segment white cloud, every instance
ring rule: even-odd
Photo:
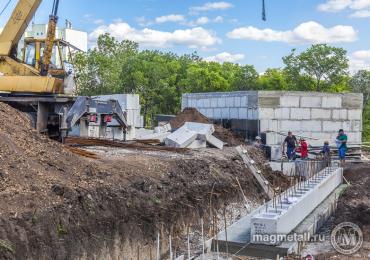
[[[364,60],[352,58],[350,58],[349,61],[349,70],[351,74],[355,74],[357,71],[362,70],[366,70],[370,71],[370,63]]]
[[[271,29],[259,29],[253,26],[237,28],[227,34],[228,37],[234,39],[240,39],[273,42],[284,42],[292,44],[301,44],[324,43],[352,42],[357,40],[357,33],[352,26],[337,25],[333,27],[327,28],[316,22],[310,21],[301,24],[292,30],[284,31],[279,31]]]
[[[324,12],[338,12],[347,8],[351,5],[352,1],[353,0],[328,0],[327,2],[318,6],[318,10]]]
[[[370,0],[327,0],[327,2],[319,5],[317,10],[324,12],[338,12],[347,9],[357,10],[361,10],[370,6]]]
[[[351,73],[355,73],[359,70],[369,70],[370,72],[370,50],[360,50],[352,53],[349,58],[349,69]]]
[[[231,3],[222,1],[223,2],[208,2],[201,6],[195,6],[190,8],[190,12],[192,13],[196,13],[209,11],[216,10],[224,10],[232,8],[233,6]]]
[[[370,10],[361,10],[357,11],[351,14],[350,17],[357,18],[365,18],[370,17]]]
[[[222,41],[212,32],[201,27],[191,28],[192,29],[177,30],[170,32],[155,30],[147,28],[139,30],[130,26],[129,24],[122,22],[118,22],[107,25],[102,25],[98,27],[92,32],[89,35],[90,42],[96,42],[97,38],[104,33],[109,33],[120,41],[125,39],[135,41],[143,46],[161,48],[170,47],[176,45],[183,45],[192,48],[208,49]]]
[[[210,61],[223,63],[224,62],[230,62],[235,63],[240,61],[244,59],[246,55],[242,54],[232,54],[227,52],[223,52],[213,56],[207,57],[203,60],[209,61],[210,63]]]
[[[222,16],[218,16],[214,18],[213,21],[215,23],[223,23],[224,20]]]
[[[195,23],[198,25],[204,25],[210,22],[209,18],[207,17],[201,17],[197,19]]]
[[[185,17],[183,15],[175,14],[172,14],[168,15],[162,16],[155,18],[155,22],[158,23],[175,22],[181,22],[185,20]]]
[[[370,59],[370,50],[359,50],[361,51],[357,51],[353,53],[352,52],[352,56],[357,59]]]
[[[95,24],[99,24],[97,25],[102,24],[104,23],[104,20],[102,19],[97,19],[92,22]]]

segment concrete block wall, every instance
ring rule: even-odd
[[[193,107],[197,108],[199,112],[211,119],[218,120],[224,119],[229,120],[234,119],[257,120],[258,118],[257,108],[258,104],[257,91],[240,91],[238,92],[225,92],[195,93],[183,94],[182,99],[182,109],[189,107]]]
[[[362,141],[362,94],[349,93],[347,94],[307,92],[260,91],[258,94],[258,116],[260,120],[260,132],[271,132],[267,134],[267,144],[273,146],[279,146],[283,142],[284,136],[272,132],[285,132],[291,131],[296,135],[304,136],[313,139],[308,139],[309,144],[316,146],[321,145],[326,139],[333,145],[339,129],[343,128],[348,135],[349,139],[349,144],[354,143],[358,143]]]
[[[349,139],[349,144],[354,143],[358,143],[362,141],[362,102],[363,98],[362,94],[352,93],[330,93],[308,92],[266,91],[241,91],[239,92],[195,93],[183,94],[182,99],[182,110],[186,107],[195,107],[203,114],[209,118],[217,120],[224,119],[228,120],[233,119],[246,120],[247,124],[251,120],[259,120],[259,133],[266,133],[267,145],[274,146],[280,146],[283,141],[284,137],[273,132],[284,132],[293,131],[294,134],[307,137],[310,145],[321,146],[326,139],[333,145],[339,129],[343,128],[348,135]]]

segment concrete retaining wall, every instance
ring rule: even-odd
[[[266,204],[266,210],[252,217],[251,222],[251,229],[252,243],[263,244],[278,244],[278,241],[264,241],[258,240],[256,235],[284,235],[288,234],[304,219],[335,189],[342,183],[343,173],[343,168],[326,168],[314,177],[311,177],[310,181],[306,181],[305,183],[290,189],[284,193],[281,197],[276,199],[275,204],[271,201]]]

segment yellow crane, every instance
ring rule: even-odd
[[[57,21],[57,13],[59,0],[54,0],[53,9],[52,13],[49,18],[47,37],[44,43],[45,46],[42,59],[39,59],[40,64],[36,64],[35,67],[23,63],[17,59],[17,46],[28,25],[42,1],[43,0],[19,0],[11,16],[0,35],[0,91],[12,93],[44,93],[49,94],[51,93],[60,94],[64,93],[63,80],[59,78],[53,77],[48,73],[49,69],[52,52],[55,39],[55,32]]]

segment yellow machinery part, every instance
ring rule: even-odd
[[[9,92],[14,92],[37,93],[49,93],[62,94],[64,90],[63,87],[63,81],[59,79],[51,77],[33,76],[0,76],[0,91]]]

